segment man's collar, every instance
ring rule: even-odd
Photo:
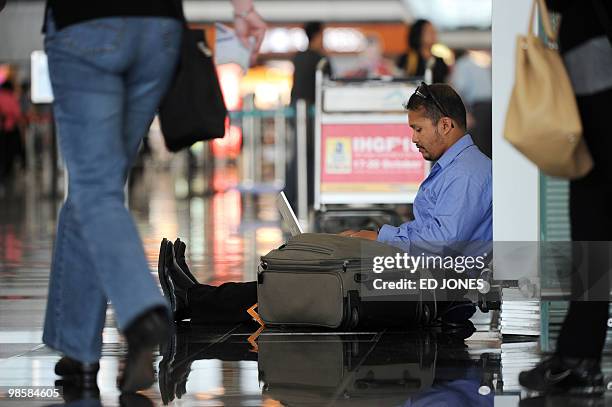
[[[436,163],[442,168],[446,167],[449,164],[464,150],[474,144],[470,134],[467,133],[459,139],[438,159]]]

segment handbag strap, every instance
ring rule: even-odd
[[[591,2],[595,11],[595,13],[606,34],[611,45],[612,45],[612,24],[609,16],[603,4],[600,0],[592,0]]]
[[[550,42],[556,43],[557,39],[557,32],[552,28],[550,16],[546,5],[544,0],[533,0],[532,5],[528,30],[530,34],[534,34],[533,24],[535,17],[536,6],[538,8],[541,15],[541,19],[543,24],[545,34]]]

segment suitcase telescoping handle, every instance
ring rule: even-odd
[[[264,283],[264,274],[263,272],[267,269],[268,265],[266,261],[263,260],[262,259],[258,268],[257,277],[257,284],[260,285]]]

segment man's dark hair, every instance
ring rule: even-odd
[[[308,38],[309,42],[317,35],[322,32],[323,27],[321,22],[317,22],[313,21],[314,22],[309,22],[304,25],[304,30]]]
[[[409,30],[408,39],[408,45],[410,49],[416,52],[419,52],[421,47],[422,41],[422,33],[424,29],[427,24],[431,24],[429,20],[423,19],[419,19],[413,23]]]
[[[466,109],[461,98],[453,88],[446,84],[439,83],[427,86],[428,90],[435,97],[437,101],[446,112],[450,118],[454,121],[464,130],[466,130]],[[437,106],[431,96],[424,98],[415,93],[410,98],[406,106],[407,110],[416,111],[424,107],[426,116],[435,124],[445,115]]]

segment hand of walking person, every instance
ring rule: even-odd
[[[234,27],[236,34],[246,48],[251,49],[251,57],[250,61],[251,65],[255,63],[259,50],[263,41],[267,25],[255,9],[252,0],[233,0],[234,12]]]

